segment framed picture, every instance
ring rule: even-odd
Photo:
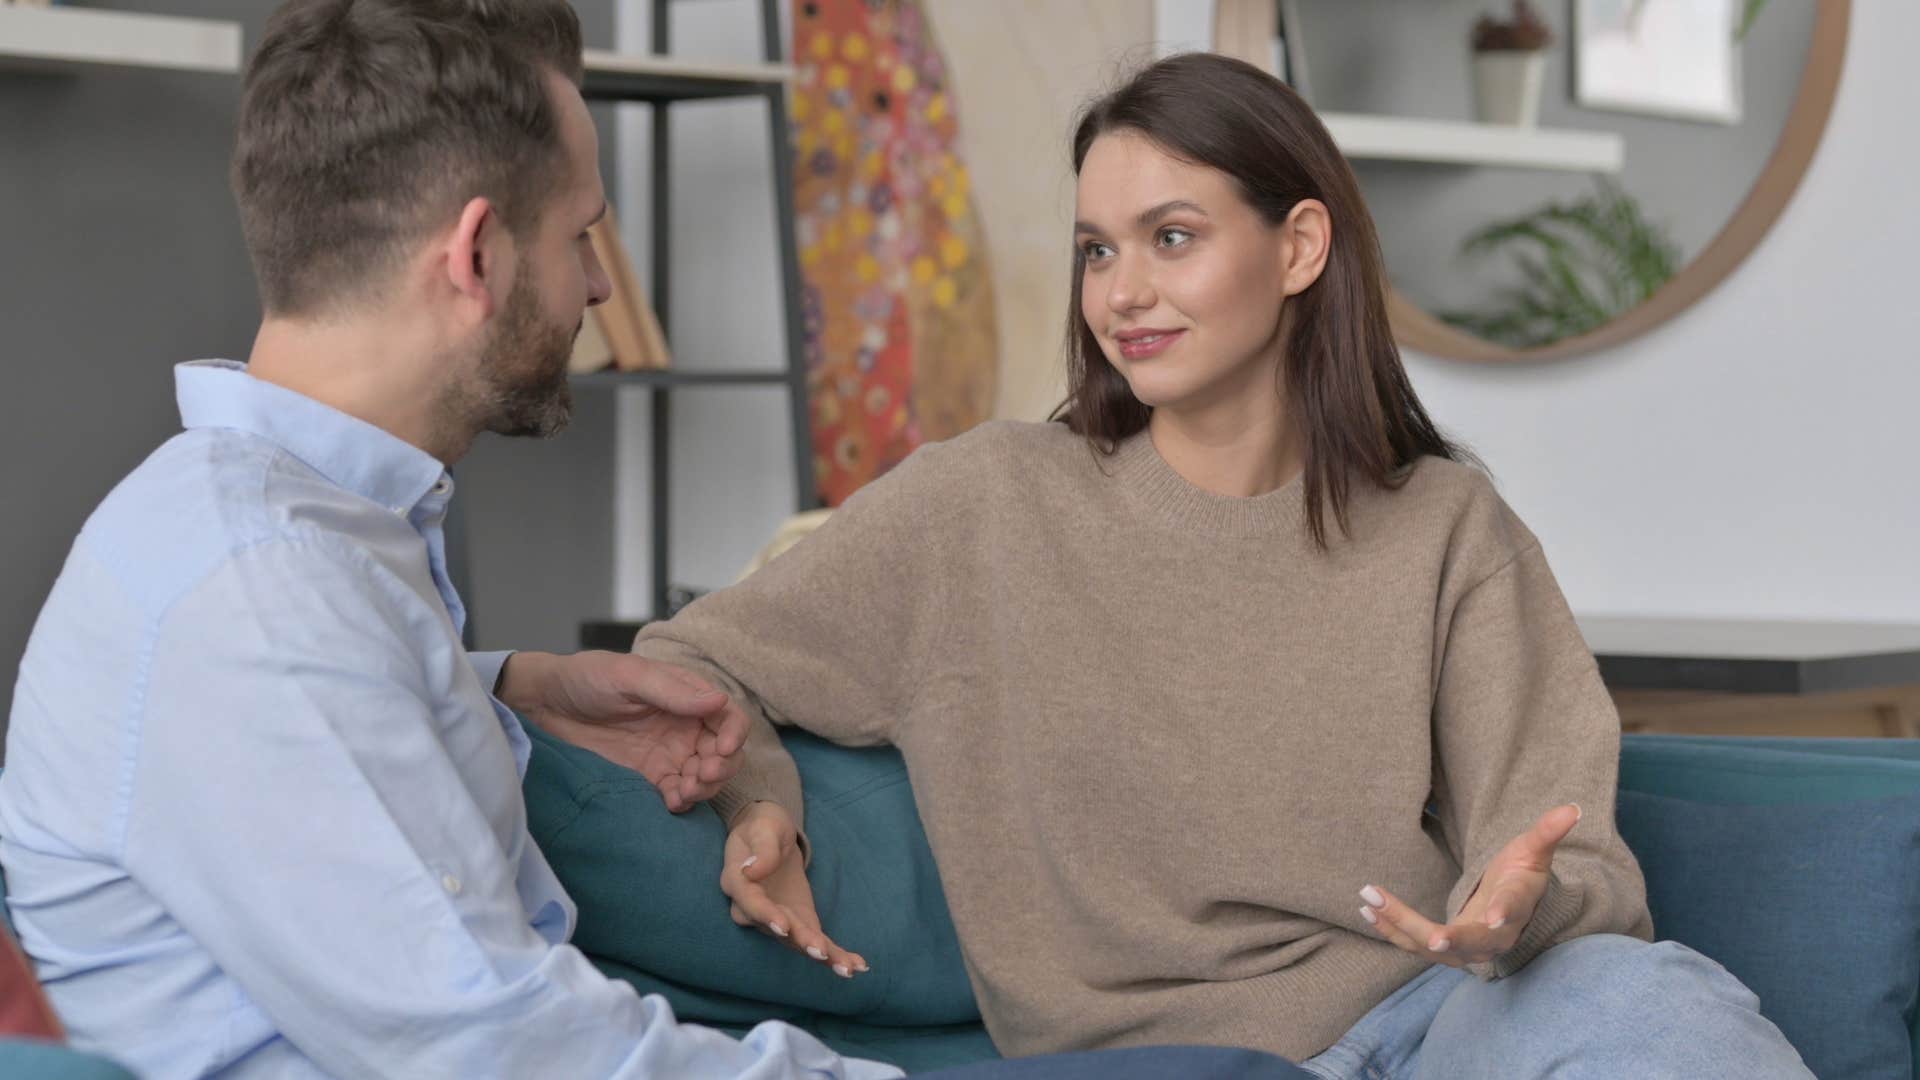
[[[1575,0],[1575,100],[1580,106],[1729,124],[1742,120],[1740,54],[1736,39],[1741,0]]]

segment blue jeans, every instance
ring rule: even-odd
[[[1758,998],[1725,969],[1693,950],[1673,942],[1648,943],[1618,935],[1592,935],[1550,948],[1513,976],[1489,983],[1457,969],[1437,965],[1414,978],[1367,1014],[1335,1045],[1302,1065],[1320,1080],[1419,1080],[1445,1078],[1686,1078],[1690,1080],[1807,1080],[1812,1076],[1780,1031],[1758,1012]]]

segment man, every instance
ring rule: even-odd
[[[801,1031],[767,1023],[742,1042],[677,1022],[664,1002],[605,979],[567,942],[576,912],[528,834],[520,785],[530,745],[510,705],[551,731],[644,772],[675,811],[709,797],[736,771],[746,718],[721,693],[633,656],[466,654],[459,641],[465,613],[445,571],[442,524],[453,487],[446,471],[481,433],[550,436],[568,419],[567,359],[585,310],[610,292],[585,232],[605,209],[594,130],[579,91],[581,40],[565,0],[294,0],[274,16],[247,74],[233,178],[265,315],[248,363],[185,363],[176,372],[184,428],[107,497],[83,529],[40,617],[21,667],[0,791],[0,853],[21,938],[75,1042],[154,1076],[893,1076],[891,1067],[840,1059]]]

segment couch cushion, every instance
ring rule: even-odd
[[[1770,740],[1710,739],[1681,736],[1629,735],[1622,740],[1620,788],[1698,802],[1756,804],[1849,802],[1867,798],[1920,793],[1920,760],[1913,759],[1920,740],[1872,739],[1834,740]]]
[[[132,1073],[111,1060],[72,1050],[64,1046],[36,1040],[20,1040],[0,1039],[0,1077],[31,1078],[35,1080],[136,1080]]]
[[[892,748],[849,750],[797,732],[782,733],[805,779],[805,810],[812,857],[809,873],[825,930],[871,963],[872,973],[847,981],[762,933],[733,924],[718,883],[725,830],[708,808],[672,816],[645,778],[529,727],[534,746],[525,784],[531,833],[580,909],[576,944],[611,973],[647,990],[665,991],[681,1017],[734,1024],[756,1017],[847,1017],[878,1025],[935,1026],[979,1023],[979,1015],[901,758]]]
[[[1920,793],[1920,739],[1811,738],[1641,735],[1623,737],[1620,788],[1700,802],[1749,804],[1828,803]],[[1920,1008],[1915,1008],[1909,1028],[1914,1076],[1920,1077]]]
[[[1745,805],[1701,802],[1622,790],[1618,805],[1618,827],[1645,870],[1657,936],[1682,942],[1721,963],[1759,996],[1763,1014],[1776,1023],[1818,1076],[1909,1079],[1913,1069],[1912,1029],[1920,980],[1920,794],[1820,804]]]

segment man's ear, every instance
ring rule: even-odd
[[[509,284],[509,261],[507,257],[512,245],[495,206],[485,197],[475,197],[466,204],[445,245],[444,270],[450,290],[481,319],[490,317],[506,294]]]

